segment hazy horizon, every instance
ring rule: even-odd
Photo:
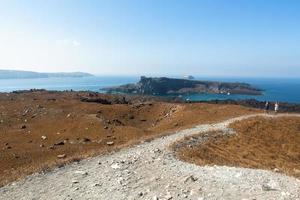
[[[160,1],[156,0],[139,1],[135,0],[102,0],[76,1],[66,0],[40,1],[34,0],[20,1],[14,0],[8,1],[0,0],[0,69],[33,71],[40,72],[85,72],[97,75],[122,76],[180,76],[184,75],[226,77],[300,77],[300,12],[300,2],[295,0],[279,1],[268,0],[264,1],[252,0],[240,1],[234,0],[214,1],[204,0],[200,1],[192,0],[185,1],[173,0]]]

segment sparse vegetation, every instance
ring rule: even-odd
[[[280,118],[253,118],[232,124],[231,126],[236,132],[236,134],[224,136],[218,132],[212,132],[187,138],[182,142],[174,146],[177,147],[177,155],[183,160],[201,165],[225,165],[229,166],[273,170],[277,172],[282,172],[291,176],[300,177],[300,117],[282,117]],[[198,142],[197,138],[206,138],[205,141],[201,143]]]

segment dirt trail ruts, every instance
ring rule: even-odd
[[[193,199],[197,200],[204,199],[300,199],[300,180],[295,178],[276,173],[271,171],[219,166],[207,167],[209,166],[199,166],[183,162],[176,159],[169,147],[172,143],[186,136],[203,132],[218,130],[222,130],[229,133],[232,131],[227,127],[230,123],[256,116],[274,117],[272,115],[260,114],[254,114],[230,119],[220,123],[200,125],[193,128],[177,132],[172,135],[156,139],[150,142],[146,142],[131,148],[124,149],[112,154],[87,159],[80,162],[68,165],[62,168],[58,168],[44,174],[34,174],[21,181],[12,183],[0,188],[0,199],[96,199],[125,199]],[[300,116],[296,115],[280,114],[275,117],[288,116]]]

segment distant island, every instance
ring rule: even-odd
[[[11,70],[0,70],[0,79],[22,79],[37,78],[41,78],[60,77],[88,77],[93,76],[92,74],[81,72],[68,72],[48,73],[42,73],[30,71]]]
[[[202,93],[225,94],[234,94],[257,95],[262,95],[262,90],[254,87],[249,84],[236,82],[235,83],[229,82],[204,81],[183,79],[167,78],[166,77],[154,78],[142,76],[139,82],[135,84],[128,84],[115,87],[102,88],[109,93],[116,92],[135,94],[158,95],[176,95],[185,94]]]

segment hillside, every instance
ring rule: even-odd
[[[54,73],[42,73],[30,71],[11,70],[0,70],[0,79],[17,79],[36,78],[41,78],[60,77],[84,77],[93,76],[92,74],[80,72],[72,72],[68,73],[64,72]]]
[[[112,151],[148,139],[160,136],[176,130],[187,128],[200,123],[210,123],[241,115],[259,112],[256,110],[234,105],[215,105],[202,103],[194,104],[170,103],[130,96],[122,96],[82,92],[53,92],[41,90],[33,90],[26,92],[4,93],[0,94],[0,148],[0,185],[32,173],[90,156]],[[62,159],[56,156],[65,154],[66,158]]]

